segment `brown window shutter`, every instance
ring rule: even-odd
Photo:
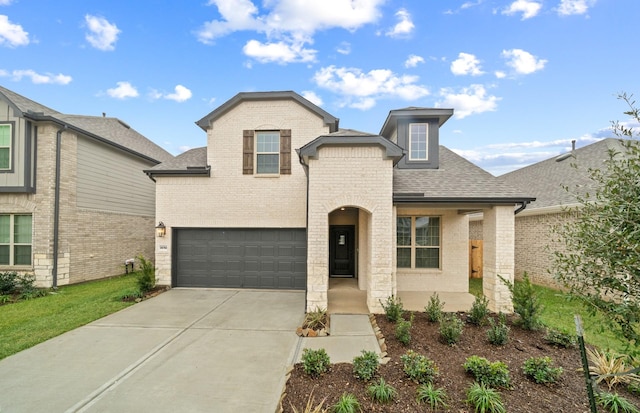
[[[285,129],[280,131],[280,174],[291,174],[291,129]]]
[[[254,145],[254,130],[243,130],[243,174],[247,174],[252,175],[254,172],[253,163],[254,155],[253,157]]]

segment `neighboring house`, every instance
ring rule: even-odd
[[[534,199],[497,181],[494,177],[439,144],[439,128],[454,114],[452,109],[410,108],[390,111],[378,135],[339,128],[338,119],[292,91],[276,92],[239,93],[196,123],[207,133],[207,146],[189,151],[146,171],[156,182],[156,213],[167,229],[166,236],[157,238],[156,259],[158,282],[174,286],[285,289],[306,289],[306,309],[328,308],[329,277],[355,277],[359,288],[367,292],[367,305],[371,312],[381,312],[381,302],[400,291],[429,291],[468,292],[468,213],[485,211],[485,292],[493,309],[510,309],[510,295],[504,286],[495,282],[496,272],[512,278],[514,209]]]
[[[124,261],[140,254],[151,258],[154,251],[155,203],[155,187],[142,171],[174,157],[116,118],[70,115],[61,113],[0,87],[0,270],[34,274],[38,286],[53,287],[125,273]]]
[[[553,251],[563,245],[554,242],[551,230],[554,225],[572,220],[574,212],[567,211],[567,209],[578,205],[575,195],[576,191],[582,194],[589,192],[593,194],[596,189],[589,177],[588,169],[592,168],[599,169],[606,168],[605,160],[609,159],[609,150],[624,152],[619,139],[608,138],[559,156],[551,158],[500,176],[497,180],[525,191],[537,198],[525,210],[516,215],[515,226],[515,276],[520,279],[525,271],[535,284],[559,287],[552,274]],[[470,239],[482,239],[482,220],[472,218],[470,225]]]

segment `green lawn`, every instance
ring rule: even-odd
[[[44,297],[20,302],[12,304],[0,306],[0,360],[13,354],[112,313],[131,305],[118,299],[126,292],[136,289],[136,281],[133,273],[125,276],[75,285],[60,287],[57,292]]]
[[[624,344],[618,340],[610,333],[600,331],[600,328],[603,324],[603,320],[600,316],[590,317],[580,303],[567,300],[565,294],[560,291],[553,289],[535,285],[534,287],[538,296],[544,307],[542,318],[543,323],[547,326],[575,334],[576,330],[575,328],[574,315],[579,314],[582,319],[585,332],[584,337],[586,342],[601,348],[609,348],[620,352],[624,352]],[[470,279],[469,293],[478,296],[482,296],[482,279]]]

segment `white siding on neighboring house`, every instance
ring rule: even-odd
[[[77,207],[113,212],[152,216],[155,216],[155,185],[142,171],[154,165],[150,162],[145,162],[125,152],[82,137],[78,137],[77,150],[78,167],[77,172]]]

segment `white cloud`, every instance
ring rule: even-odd
[[[164,95],[164,99],[173,100],[177,102],[184,102],[192,97],[192,91],[182,85],[177,85],[174,89],[174,93]]]
[[[10,22],[7,15],[0,15],[0,45],[5,45],[9,47],[23,46],[28,45],[30,41],[27,33],[20,25]]]
[[[351,44],[348,42],[343,41],[340,44],[336,49],[337,52],[344,55],[347,55],[351,53]]]
[[[520,49],[512,49],[510,50],[502,50],[501,56],[507,60],[507,65],[514,69],[517,74],[530,74],[543,69],[548,60],[540,59],[528,52]]]
[[[139,96],[137,89],[128,82],[121,81],[116,83],[118,87],[112,88],[107,90],[107,94],[111,97],[118,99],[134,98]]]
[[[4,6],[9,5],[11,4],[12,0],[0,0],[0,6]]]
[[[179,146],[178,149],[181,153],[183,153],[191,149],[194,149],[190,146],[182,145],[184,146]]]
[[[424,63],[425,61],[423,57],[416,55],[411,55],[410,54],[404,64],[405,67],[408,68],[416,67],[419,63]]]
[[[596,0],[561,0],[559,5],[557,9],[558,14],[563,16],[581,14],[586,14],[589,8],[595,4]]]
[[[522,21],[536,16],[540,11],[542,7],[542,4],[536,1],[526,0],[516,0],[507,8],[502,11],[502,14],[509,15],[513,15],[517,13],[522,13]]]
[[[38,73],[30,69],[25,70],[13,70],[10,75],[7,71],[0,71],[0,76],[12,76],[12,80],[16,81],[20,81],[24,77],[30,78],[33,84],[54,84],[67,85],[72,81],[72,77],[67,75],[59,74],[46,73],[42,74]]]
[[[318,86],[327,89],[344,97],[343,105],[364,110],[373,107],[378,99],[392,97],[407,100],[415,100],[428,95],[430,91],[425,87],[416,83],[419,77],[406,75],[398,75],[387,69],[380,69],[372,70],[366,73],[357,68],[349,68],[332,66],[322,68],[316,72],[313,79]]]
[[[310,62],[315,61],[316,50],[304,48],[304,43],[290,43],[282,41],[278,42],[262,43],[256,40],[249,40],[243,48],[243,52],[248,56],[253,58],[262,63],[267,63],[274,62],[282,64],[298,62]]]
[[[303,91],[302,94],[303,97],[308,100],[314,104],[318,106],[322,106],[323,105],[323,101],[315,92],[311,91]]]
[[[485,73],[481,70],[480,62],[475,55],[462,52],[458,54],[458,58],[452,62],[450,67],[451,71],[454,75],[466,75],[479,76]]]
[[[411,34],[415,27],[410,14],[406,9],[400,9],[395,15],[399,21],[393,28],[386,32],[386,35],[390,37],[402,37],[407,36]]]
[[[496,77],[496,78],[501,79],[506,77],[507,76],[505,72],[503,71],[495,71],[494,73]]]
[[[495,111],[497,107],[497,103],[501,98],[488,94],[484,86],[478,84],[474,84],[457,92],[450,88],[442,88],[439,95],[444,98],[435,105],[438,107],[450,107],[454,108],[454,115],[456,119],[461,119],[473,114],[477,114],[489,111]]]
[[[115,44],[118,39],[118,36],[121,31],[117,27],[116,25],[109,22],[105,18],[91,15],[85,15],[85,21],[89,30],[89,31],[85,36],[86,40],[95,48],[105,51],[110,51],[115,49]]]

